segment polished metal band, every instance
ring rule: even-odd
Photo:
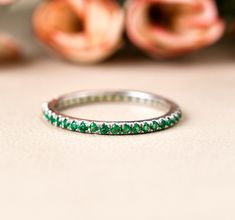
[[[181,110],[175,103],[167,99],[157,95],[145,92],[137,91],[122,90],[112,91],[89,90],[87,91],[80,91],[61,96],[48,102],[43,104],[43,112],[44,118],[52,124],[58,127],[76,132],[93,134],[110,135],[126,135],[141,134],[159,131],[169,128],[177,124],[181,117]],[[63,114],[61,111],[74,106],[78,106],[98,102],[130,102],[150,105],[156,107],[162,107],[166,109],[166,113],[160,117],[131,121],[104,121],[78,118]]]

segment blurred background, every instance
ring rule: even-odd
[[[234,114],[235,104],[235,0],[129,0],[125,1],[105,0],[47,0],[43,1],[23,0],[0,0],[0,219],[5,220],[81,220],[199,220],[234,220],[235,188],[235,118]],[[41,107],[42,103],[67,92],[87,89],[130,89],[147,91],[168,97],[180,105],[183,113],[182,121],[174,128],[154,134],[114,137],[79,134],[55,128],[42,119]],[[82,113],[91,117],[116,119],[137,117],[154,113],[142,107],[137,110],[135,106],[102,106],[98,107],[83,108]]]
[[[105,61],[119,58],[124,60],[128,57],[135,59],[139,57],[146,58],[157,61],[181,59],[200,51],[206,48],[231,40],[225,54],[233,53],[234,29],[234,24],[235,4],[232,0],[224,2],[219,0],[215,1],[182,1],[178,0],[166,1],[153,1],[155,0],[143,1],[132,0],[126,1],[108,0],[98,1],[36,1],[31,0],[19,1],[2,0],[0,8],[0,38],[0,59],[2,64],[14,60],[20,60],[28,61],[43,54],[52,58],[56,57],[65,60],[78,64],[86,64],[101,63]]]

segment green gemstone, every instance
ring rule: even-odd
[[[99,96],[95,96],[94,100],[95,102],[99,102],[100,101],[100,97]]]
[[[103,101],[108,101],[108,96],[103,96]]]
[[[150,130],[150,126],[146,121],[142,127],[142,131],[145,133],[148,133]]]
[[[90,124],[90,132],[94,133],[98,131],[99,129],[99,127],[95,124],[97,123],[93,122]]]
[[[132,132],[135,134],[137,134],[141,132],[141,128],[139,124],[137,123],[135,123],[132,129]]]
[[[56,121],[56,116],[55,115],[51,115],[50,117],[50,121],[53,125]]]
[[[174,121],[176,124],[179,120],[179,119],[178,115],[174,115]]]
[[[180,111],[178,114],[178,118],[181,119],[182,115],[182,113]]]
[[[125,97],[124,96],[120,96],[120,101],[124,101]]]
[[[104,135],[108,133],[109,131],[109,127],[104,123],[103,123],[100,128],[100,133]]]
[[[158,129],[159,125],[156,121],[153,121],[150,127],[151,127],[152,130],[155,131]]]
[[[124,124],[122,128],[123,135],[124,134],[129,134],[131,132],[131,128],[128,124]]]
[[[167,126],[165,125],[167,125],[165,120],[163,119],[162,119],[159,124],[162,130],[163,129]]]
[[[110,130],[112,134],[118,134],[121,130],[121,128],[116,124],[114,124]]]
[[[60,117],[57,117],[56,122],[56,124],[58,127],[62,125],[62,122]]]
[[[64,119],[62,123],[63,124],[63,128],[67,129],[70,125],[70,124],[68,120],[69,119]]]
[[[73,121],[70,126],[72,131],[76,131],[78,128],[79,127],[77,121]]]
[[[44,112],[44,115],[45,119],[49,121],[50,119],[49,112]]]
[[[169,128],[172,124],[172,122],[170,118],[168,117],[166,121],[166,124]]]
[[[116,100],[116,95],[112,95],[111,100],[114,101]]]
[[[85,122],[82,122],[79,127],[80,132],[85,133],[88,129],[88,128]]]

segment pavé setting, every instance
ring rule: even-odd
[[[122,127],[122,133],[125,134],[130,134],[131,133],[131,129],[130,125],[126,124],[125,123]]]
[[[116,135],[120,133],[121,131],[121,129],[119,125],[115,124],[113,124],[110,130],[113,135]]]
[[[107,126],[104,122],[100,127],[100,134],[105,135],[109,133],[109,129],[108,124]]]
[[[92,133],[96,133],[99,129],[99,128],[95,122],[92,122],[90,125],[90,130],[88,130]]]
[[[143,134],[160,131],[172,127],[178,123],[182,116],[181,110],[174,102],[159,96],[150,93],[137,91],[130,91],[123,90],[119,91],[84,91],[67,94],[51,101],[43,104],[43,117],[54,126],[75,132],[84,133],[106,135],[130,135]],[[96,102],[130,102],[150,105],[154,107],[161,106],[167,109],[165,114],[159,117],[149,119],[133,121],[103,121],[75,118],[61,113],[62,110],[72,107]]]

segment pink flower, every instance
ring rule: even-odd
[[[16,0],[0,0],[0,5],[7,5],[12,3]]]
[[[33,24],[36,35],[43,43],[49,46],[60,55],[68,60],[77,62],[88,63],[94,63],[106,59],[117,50],[120,48],[121,44],[122,34],[124,27],[124,15],[123,11],[116,1],[117,0],[53,0],[42,3],[36,10],[33,17]]]
[[[17,42],[13,38],[6,34],[2,33],[0,33],[0,63],[13,61],[18,60],[22,57],[22,54],[21,49]]]
[[[218,40],[223,34],[225,25],[218,15],[217,9],[214,0],[128,0],[126,5],[127,13],[127,19],[126,23],[127,29],[127,33],[132,42],[140,48],[147,52],[151,56],[158,58],[167,58],[182,55],[189,52],[194,51],[212,44]]]

